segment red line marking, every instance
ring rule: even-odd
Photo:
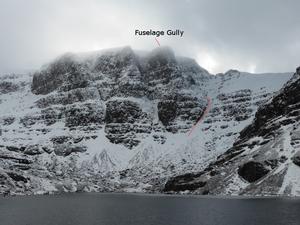
[[[210,97],[207,96],[206,99],[207,97],[207,106],[203,114],[200,118],[193,126],[189,132],[188,135],[189,137],[191,134],[198,124],[202,122],[204,118],[208,113],[211,107],[212,102]]]
[[[155,39],[159,47],[160,47],[160,43],[156,37],[155,38]]]

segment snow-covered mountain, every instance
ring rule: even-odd
[[[236,189],[231,191],[229,183],[223,190],[220,185],[216,191],[200,187],[209,182],[199,175],[199,171],[210,168],[225,157],[222,163],[227,163],[227,156],[246,143],[256,141],[251,151],[243,151],[248,158],[255,149],[262,158],[261,144],[265,141],[258,131],[262,122],[256,122],[259,114],[265,120],[264,114],[277,109],[262,110],[281,93],[285,92],[282,86],[292,77],[292,73],[278,74],[252,74],[231,70],[224,74],[212,75],[202,68],[192,59],[176,56],[170,48],[161,47],[145,54],[136,53],[129,47],[82,54],[65,54],[31,75],[9,75],[0,77],[0,123],[1,127],[0,146],[0,193],[43,193],[61,191],[132,191],[151,192],[195,190],[199,193],[240,193],[247,183],[242,172],[235,176],[236,185],[232,182]],[[285,131],[281,135],[284,144],[297,137],[297,129],[289,136]],[[194,125],[208,108],[208,97],[212,104],[202,122],[188,135]],[[288,192],[286,187],[281,193],[290,193],[299,195],[297,191]],[[291,168],[286,176],[296,172]],[[237,163],[242,163],[245,158],[241,157]],[[275,193],[271,189],[263,193]],[[296,182],[291,187],[300,187]],[[274,141],[269,141],[266,145],[274,144]],[[285,126],[278,122],[280,128]],[[268,125],[264,125],[268,133]],[[286,186],[291,186],[287,180]]]

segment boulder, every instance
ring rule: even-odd
[[[238,173],[242,178],[251,183],[256,181],[268,174],[270,170],[266,168],[265,167],[262,163],[253,161],[249,161],[251,162],[248,162],[239,167],[238,172]]]
[[[300,152],[298,152],[293,156],[292,160],[294,164],[300,167]]]

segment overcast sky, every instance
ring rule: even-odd
[[[155,29],[159,30],[172,29],[180,29],[185,31],[183,38],[165,36],[159,38],[161,44],[171,46],[176,54],[195,58],[199,64],[213,73],[224,72],[232,68],[250,72],[280,72],[293,71],[300,63],[300,0],[172,0],[134,0],[130,1],[86,0],[0,0],[0,73],[6,73],[28,71],[37,69],[57,56],[65,52],[74,52],[89,51],[120,46],[130,45],[134,49],[141,49],[151,50],[157,46],[153,37],[137,37],[133,34],[135,29]]]

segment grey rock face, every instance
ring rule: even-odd
[[[60,88],[64,91],[73,89],[78,88],[83,88],[87,86],[86,75],[84,72],[83,66],[74,60],[74,56],[71,54],[66,54],[55,61],[48,66],[44,69],[34,74],[32,84],[32,92],[36,94],[47,94],[51,92]]]
[[[224,106],[222,106],[222,110],[224,113],[224,117],[227,118],[233,117],[236,121],[240,121],[245,120],[251,117],[252,109],[250,104],[249,103],[252,97],[252,91],[248,89],[244,89],[244,90],[237,91],[234,93],[226,94],[222,94],[218,96],[219,100],[223,102]],[[235,103],[239,103],[239,108],[234,107],[234,102]],[[229,103],[233,103],[233,104],[227,104]]]
[[[174,121],[177,115],[177,110],[178,106],[176,101],[174,100],[166,100],[158,103],[158,116],[161,122],[166,126],[170,124],[170,122]]]
[[[137,137],[137,135],[142,133],[147,134],[151,132],[151,121],[149,115],[141,110],[138,104],[134,102],[126,100],[115,100],[107,102],[106,109],[106,115],[105,120],[106,124],[105,128],[106,136],[112,143],[118,144],[122,144],[122,143],[130,149],[139,144],[140,142]]]
[[[59,104],[66,105],[78,102],[83,102],[89,100],[94,100],[99,98],[98,91],[94,88],[89,88],[81,89],[83,88],[79,88],[73,90],[61,93],[56,93],[40,99],[37,102],[37,106],[41,108],[45,108],[48,107],[52,105],[57,105]]]
[[[94,125],[98,125],[103,124],[104,120],[104,110],[102,105],[101,104],[93,103],[95,104],[89,103],[85,103],[80,105],[72,106],[68,106],[65,108],[66,126],[69,127],[85,126]]]
[[[139,104],[126,100],[109,100],[114,97],[127,98],[125,97],[143,98],[153,101],[160,98],[167,99],[158,103],[158,117],[164,126],[168,126],[167,131],[174,132],[188,129],[199,116],[199,112],[203,107],[201,100],[190,95],[180,93],[179,87],[196,85],[204,76],[208,78],[209,74],[195,63],[186,59],[177,60],[172,50],[168,48],[158,48],[145,57],[137,56],[129,46],[116,51],[109,51],[91,58],[80,59],[72,54],[64,55],[40,71],[34,74],[31,89],[33,93],[47,95],[36,102],[37,106],[43,109],[42,115],[31,115],[21,119],[24,126],[30,127],[40,120],[44,120],[46,124],[51,125],[64,118],[67,127],[87,126],[91,124],[105,124],[106,137],[113,143],[121,143],[130,148],[139,144],[136,133],[141,134],[149,134],[152,129],[153,118],[141,109]],[[186,121],[187,125],[179,127],[173,126],[169,122],[173,121],[176,117],[182,121]],[[173,107],[165,105],[168,102],[173,102]],[[103,101],[106,101],[106,108],[102,107]],[[92,103],[84,103],[88,101]]]
[[[143,115],[143,113],[138,104],[127,100],[122,101],[114,100],[116,101],[111,101],[107,102],[106,107],[106,113],[105,122],[108,123],[133,123],[138,120],[143,119],[141,118],[146,116],[147,115]]]

